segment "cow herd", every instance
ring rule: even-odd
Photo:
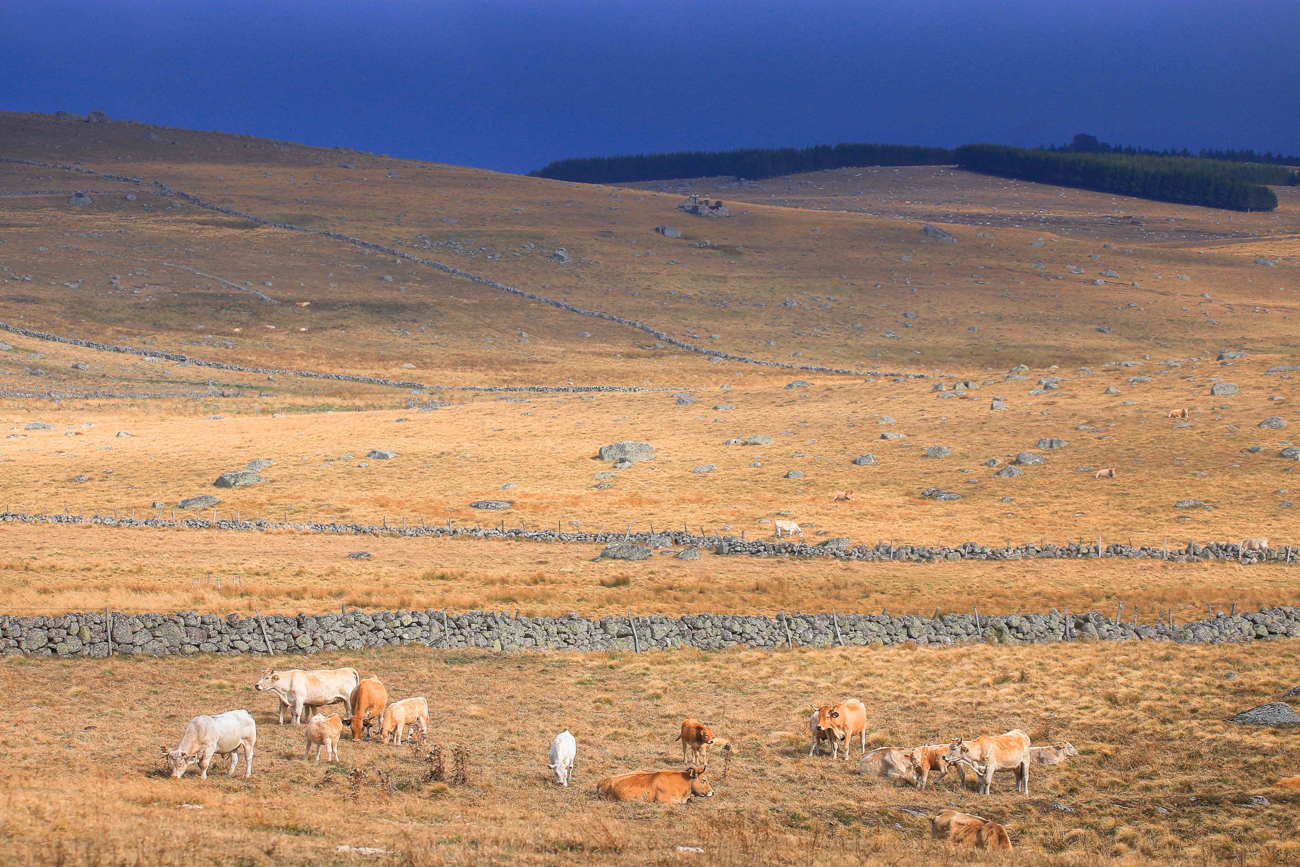
[[[982,795],[990,794],[995,771],[1011,771],[1015,776],[1017,793],[1028,796],[1031,765],[1052,766],[1079,754],[1069,742],[1035,747],[1021,730],[967,740],[956,738],[947,744],[867,749],[867,709],[859,699],[851,699],[814,708],[809,719],[811,758],[824,748],[834,760],[849,761],[855,738],[860,746],[859,773],[909,783],[923,790],[955,770],[964,789],[968,770],[974,775]],[[254,689],[271,692],[278,698],[280,725],[287,709],[292,724],[302,724],[307,711],[305,759],[338,760],[343,728],[350,727],[353,740],[361,740],[378,723],[381,743],[399,745],[418,728],[422,736],[428,736],[428,702],[421,696],[391,702],[383,682],[373,677],[363,679],[355,668],[327,670],[264,670]],[[600,780],[595,787],[598,797],[608,800],[685,804],[694,797],[712,797],[714,793],[707,777],[707,749],[715,743],[714,730],[696,718],[687,718],[678,733],[685,770],[637,771]],[[242,752],[246,777],[251,777],[257,734],[255,721],[245,709],[195,717],[189,722],[176,749],[161,748],[171,777],[182,778],[191,765],[198,765],[205,780],[213,757],[231,757],[230,774],[235,774]],[[1003,826],[980,817],[948,810],[932,818],[932,837],[981,849],[1011,849],[1010,840]],[[571,781],[578,743],[567,729],[553,738],[547,763],[556,784],[567,787]],[[342,702],[348,714],[326,716],[318,709]],[[730,744],[723,743],[724,752],[731,754]]]

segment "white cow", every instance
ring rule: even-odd
[[[214,755],[231,756],[230,774],[234,775],[239,759],[238,751],[243,749],[246,768],[245,778],[251,777],[256,734],[256,723],[247,711],[240,709],[226,712],[215,716],[203,715],[194,717],[188,725],[177,748],[171,751],[165,746],[161,747],[171,776],[179,780],[191,764],[199,763],[202,778],[206,779],[209,766]]]
[[[774,526],[775,534],[778,539],[784,535],[791,537],[797,534],[803,539],[803,531],[796,522],[784,520],[774,520],[773,524]]]
[[[294,725],[302,724],[304,708],[320,708],[340,701],[347,710],[351,694],[361,679],[357,670],[352,668],[329,670],[304,670],[296,669],[279,671],[269,668],[263,671],[255,687],[259,691],[273,691],[280,700],[279,723],[284,724],[283,716],[285,709],[291,709],[291,720]]]
[[[569,782],[576,753],[576,738],[566,729],[555,737],[551,745],[550,750],[548,767],[554,772],[556,783],[567,787]]]

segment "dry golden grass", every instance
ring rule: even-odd
[[[951,805],[1002,821],[1014,835],[1017,863],[1296,863],[1297,794],[1271,785],[1298,770],[1288,736],[1280,731],[1241,729],[1221,721],[1231,713],[1275,698],[1295,682],[1293,660],[1279,668],[1279,645],[1208,647],[1151,645],[768,652],[496,656],[404,650],[322,655],[315,664],[352,666],[383,678],[393,696],[426,695],[431,705],[431,737],[447,750],[464,742],[473,760],[467,788],[424,782],[426,745],[399,748],[343,741],[340,767],[302,761],[303,728],[275,725],[274,700],[249,690],[262,662],[253,658],[123,659],[96,662],[5,659],[0,667],[7,695],[23,698],[0,723],[7,754],[0,776],[6,861],[17,863],[354,863],[338,845],[388,849],[370,863],[679,863],[678,846],[702,846],[709,864],[917,864],[952,858],[928,839],[928,822],[897,807],[932,815]],[[1019,727],[1037,742],[1071,740],[1083,754],[1062,767],[1033,772],[1030,798],[1017,797],[1009,774],[997,776],[992,797],[959,791],[951,779],[924,793],[855,775],[855,764],[807,757],[807,705],[844,696],[860,696],[869,707],[870,745],[914,744]],[[678,766],[677,725],[690,714],[710,722],[737,750],[724,779],[717,756],[710,770],[718,796],[683,808],[608,804],[594,799],[595,781],[622,770]],[[190,775],[178,782],[161,776],[158,745],[173,746],[191,715],[240,707],[251,710],[261,727],[253,779]],[[579,741],[574,784],[566,790],[549,785],[544,761],[551,735],[569,726]],[[354,798],[348,774],[356,768],[368,775]],[[1269,807],[1240,807],[1252,793],[1266,795]]]

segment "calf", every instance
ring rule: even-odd
[[[914,748],[908,756],[915,783],[920,790],[924,790],[927,786],[932,772],[936,774],[933,779],[937,782],[942,779],[949,771],[950,765],[944,758],[944,753],[948,750],[948,745],[927,745]],[[961,765],[957,765],[958,772],[964,785],[964,772]]]
[[[688,718],[681,724],[681,731],[677,739],[682,742],[683,764],[700,765],[702,758],[707,764],[707,749],[714,741],[713,731],[711,727],[703,725],[698,719]],[[688,752],[693,752],[693,758],[689,763],[687,757]]]
[[[371,721],[377,722],[382,718],[388,699],[386,688],[377,678],[368,678],[359,682],[351,692],[349,698],[349,717],[343,721],[351,727],[353,740],[360,740],[363,728],[368,736]]]
[[[1010,840],[1004,827],[1000,824],[984,818],[952,810],[947,810],[932,818],[932,840],[945,840],[957,846],[989,850],[1013,851]]]
[[[1167,414],[1167,418],[1188,419],[1188,412],[1187,408],[1181,408],[1179,409],[1170,410]]]
[[[866,722],[866,708],[859,699],[847,699],[828,709],[824,706],[818,709],[817,727],[828,732],[832,748],[832,759],[837,758],[840,745],[843,741],[845,753],[844,761],[849,761],[849,745],[854,735],[860,735],[861,739],[862,752],[865,756]]]
[[[1050,766],[1061,764],[1069,758],[1078,756],[1079,752],[1069,741],[1046,746],[1036,746],[1030,748],[1031,764]]]
[[[296,669],[280,671],[269,668],[263,671],[255,687],[258,691],[273,691],[280,700],[279,721],[283,725],[283,715],[286,707],[292,710],[292,724],[301,724],[304,709],[322,707],[339,701],[348,707],[352,691],[361,679],[356,669],[349,668],[330,670],[304,670]]]
[[[394,745],[401,745],[406,727],[410,726],[413,730],[418,725],[424,738],[428,735],[428,703],[422,696],[402,700],[387,706],[382,718],[381,735],[381,743],[387,743],[390,736],[395,736]]]
[[[832,500],[838,502],[840,501],[851,502],[855,501],[856,497],[853,491],[840,491],[833,495]]]
[[[207,772],[214,755],[231,756],[230,774],[234,775],[239,759],[239,750],[243,751],[246,767],[245,777],[251,777],[253,756],[256,739],[256,723],[247,711],[241,709],[214,715],[195,716],[188,725],[177,748],[173,750],[162,747],[169,773],[175,779],[181,778],[191,764],[200,764],[202,779],[207,779]]]
[[[686,804],[693,797],[712,797],[714,793],[705,775],[707,768],[689,768],[683,771],[635,772],[603,779],[596,785],[599,798],[615,801],[642,800],[652,802],[674,804]]]
[[[554,738],[550,748],[548,768],[553,771],[556,783],[566,787],[568,786],[576,753],[576,738],[566,729]]]
[[[980,794],[990,795],[992,777],[996,770],[1015,770],[1017,778],[1017,791],[1027,796],[1029,792],[1030,738],[1021,731],[1014,729],[1001,736],[984,736],[971,741],[964,741],[959,738],[953,740],[943,758],[949,763],[964,760],[982,767]]]
[[[782,538],[783,534],[788,537],[799,535],[802,541],[804,536],[803,531],[795,521],[776,520],[773,522],[775,535],[778,539]]]
[[[1116,478],[1115,470],[1112,468],[1104,468],[1097,471],[1094,476],[1095,479],[1108,478]]]
[[[824,713],[829,714],[831,708],[830,704],[813,709],[809,720],[811,745],[810,746],[809,757],[813,757],[821,743],[830,741],[830,732],[819,727],[818,723],[820,716]]]
[[[303,760],[310,760],[314,745],[316,762],[320,760],[321,751],[323,747],[329,760],[339,762],[338,743],[341,738],[343,723],[342,717],[336,713],[327,718],[318,711],[310,720],[307,726],[306,737],[306,752]]]

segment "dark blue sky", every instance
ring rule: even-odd
[[[1300,153],[1300,3],[1295,0],[1044,0],[926,0],[777,2],[733,0],[567,2],[563,0],[346,0],[3,0],[0,12],[0,108],[21,111],[90,110],[167,125],[238,132],[511,171],[526,171],[559,157],[650,151],[868,141],[952,146],[977,140],[1034,145],[1090,132],[1107,141],[1145,146],[1234,147]]]

